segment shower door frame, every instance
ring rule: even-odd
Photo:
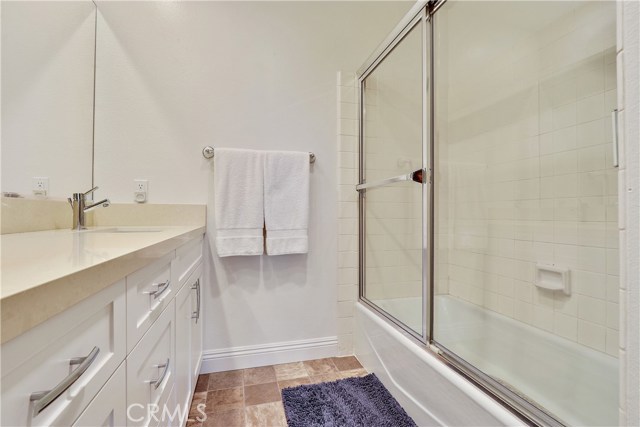
[[[435,113],[435,70],[434,15],[447,0],[418,1],[357,72],[359,108],[359,184],[365,183],[365,170],[364,81],[399,43],[420,23],[422,23],[422,59],[423,73],[422,95],[423,99],[422,160],[427,177],[423,182],[422,247],[423,272],[422,279],[423,304],[422,321],[422,334],[418,333],[365,297],[366,272],[366,250],[365,246],[366,230],[366,190],[359,193],[358,213],[359,223],[359,302],[390,322],[398,330],[416,341],[450,367],[495,399],[507,409],[530,425],[560,427],[566,425],[555,416],[525,398],[518,392],[509,388],[439,343],[433,333],[434,327],[434,303],[435,283],[434,279],[435,261],[434,247],[435,211],[435,132],[436,128]]]
[[[433,297],[431,283],[433,274],[432,264],[433,260],[432,250],[433,242],[431,238],[433,227],[433,205],[432,172],[433,168],[432,120],[432,90],[429,76],[431,72],[432,33],[431,16],[428,11],[427,2],[423,1],[417,3],[397,26],[391,34],[357,72],[359,108],[359,172],[358,179],[360,184],[366,183],[365,176],[365,97],[364,82],[399,44],[421,23],[421,45],[422,83],[421,87],[422,103],[422,134],[421,138],[422,154],[421,158],[422,162],[421,168],[427,172],[423,177],[422,192],[422,293],[423,297],[422,311],[421,332],[414,331],[403,322],[375,304],[365,297],[366,269],[362,267],[366,264],[366,249],[365,245],[366,227],[366,189],[359,192],[359,301],[391,322],[402,331],[423,344],[427,344],[432,334],[433,315],[431,301]]]

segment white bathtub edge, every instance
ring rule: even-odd
[[[397,330],[364,305],[356,302],[357,315],[360,315],[373,322],[401,345],[426,364],[449,382],[454,387],[461,391],[490,415],[505,426],[522,426],[523,422],[513,414],[463,377],[445,364],[427,350],[416,343]],[[428,417],[438,419],[436,414],[420,402],[420,399],[410,395],[408,389],[402,382],[394,377],[389,370],[385,368],[385,373],[394,384],[397,391],[405,394],[405,398],[409,400],[422,410]],[[368,339],[358,327],[354,333],[363,335],[359,339]],[[371,365],[364,368],[372,369],[375,374],[375,369]],[[367,357],[362,357],[365,364]],[[358,347],[355,353],[358,357]],[[380,362],[384,367],[384,362]],[[408,409],[409,414],[412,415]]]

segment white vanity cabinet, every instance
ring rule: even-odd
[[[151,415],[161,416],[174,383],[176,374],[175,341],[176,332],[173,299],[167,308],[140,341],[127,358],[127,407],[130,413],[130,417],[127,426],[139,426],[158,425],[158,421],[154,421]],[[154,412],[154,408],[159,408],[158,413]]]
[[[74,422],[72,427],[117,427],[126,426],[127,422],[127,415],[126,394],[121,392],[126,388],[126,364],[123,362],[117,370],[76,421]]]
[[[202,264],[199,264],[185,282],[176,297],[176,328],[182,332],[176,336],[176,394],[181,408],[188,408],[191,398],[191,392],[195,387],[197,376],[193,372],[199,372],[202,350],[201,290]],[[184,419],[189,412],[185,412]]]
[[[191,284],[189,288],[191,291],[190,295],[192,308],[192,313],[190,329],[191,333],[190,354],[191,358],[190,365],[190,378],[191,382],[190,389],[194,390],[200,370],[202,360],[203,348],[203,327],[202,304],[202,266],[201,264],[192,277]]]
[[[26,426],[71,425],[125,359],[126,353],[125,324],[126,319],[124,281],[120,281],[12,340],[2,345],[2,371],[1,386],[2,426]]]
[[[202,234],[176,249],[154,257],[152,261],[113,284],[16,337],[2,344],[1,425],[5,426],[184,426],[202,356],[202,322],[200,316],[202,272]],[[51,295],[51,303],[56,304],[55,295]]]
[[[175,295],[177,284],[172,278],[172,261],[175,255],[171,253],[126,277],[127,293],[127,349],[129,353],[150,327],[159,317]]]

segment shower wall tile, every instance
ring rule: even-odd
[[[582,344],[600,351],[602,352],[606,352],[606,327],[582,320],[578,320],[578,343]]]
[[[338,302],[354,302],[357,298],[357,288],[350,284],[348,285],[338,285]]]
[[[337,80],[338,106],[339,104],[337,121],[338,125],[338,195],[339,199],[338,214],[338,249],[339,253],[337,269],[338,341],[338,350],[341,355],[349,355],[353,353],[353,322],[354,304],[358,297],[358,261],[357,220],[357,194],[354,187],[357,182],[358,122],[357,91],[355,73],[338,72]]]
[[[438,111],[438,166],[440,170],[437,196],[438,232],[438,254],[445,252],[436,265],[437,285],[452,295],[616,357],[618,321],[618,185],[617,172],[612,165],[611,111],[621,99],[617,87],[620,71],[616,61],[614,4],[586,3],[527,41],[512,40],[518,55],[499,55],[472,73],[466,69],[447,69],[447,90],[445,111]],[[535,285],[536,264],[552,264],[570,269],[571,295],[539,289]],[[584,39],[589,32],[598,33],[598,40],[585,46]],[[590,29],[583,22],[594,23]]]
[[[606,334],[606,350],[607,354],[612,355],[610,356],[618,357],[619,347],[619,333],[617,329],[607,329]]]
[[[566,315],[556,312],[554,315],[554,333],[560,336],[564,337],[573,341],[577,341],[577,335],[578,325],[576,317]]]

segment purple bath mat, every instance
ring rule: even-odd
[[[282,390],[282,398],[289,427],[417,427],[414,422],[373,373],[363,377],[348,378],[332,382],[300,386]]]

